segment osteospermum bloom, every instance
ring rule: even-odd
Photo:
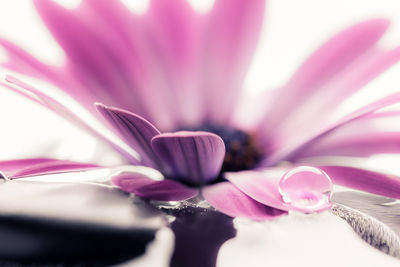
[[[320,166],[315,159],[321,156],[365,156],[378,153],[398,153],[398,134],[391,134],[375,127],[376,120],[396,118],[397,113],[381,111],[386,107],[400,101],[400,94],[392,95],[368,105],[336,121],[329,121],[331,113],[344,100],[396,62],[400,56],[400,49],[388,50],[376,45],[389,25],[385,19],[369,20],[353,26],[336,35],[309,57],[292,77],[274,94],[269,91],[250,99],[242,95],[243,82],[257,42],[263,19],[265,4],[263,0],[216,0],[210,12],[203,14],[196,13],[185,0],[152,0],[145,15],[133,15],[119,1],[97,0],[84,0],[77,9],[68,10],[49,0],[35,0],[36,8],[51,32],[65,52],[67,61],[63,68],[56,68],[43,64],[21,49],[5,40],[0,43],[8,51],[9,61],[4,64],[7,68],[51,82],[73,97],[95,115],[100,114],[123,140],[138,153],[140,159],[105,136],[70,110],[66,105],[16,78],[8,76],[6,86],[21,93],[84,128],[97,137],[110,142],[129,162],[160,170],[165,179],[160,181],[141,175],[126,173],[113,177],[112,182],[123,190],[147,199],[170,201],[192,198],[200,193],[215,209],[232,216],[241,216],[262,219],[284,214],[291,208],[282,201],[279,183],[283,174],[305,160],[318,171],[328,174],[334,183],[394,198],[400,198],[400,178],[366,170],[340,165]],[[47,159],[31,159],[0,163],[0,168],[8,178],[18,178],[31,175],[89,168],[94,166]],[[302,183],[312,187],[305,178]],[[307,199],[313,197],[303,193]]]

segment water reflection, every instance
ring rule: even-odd
[[[186,207],[178,209],[164,209],[165,212],[177,218],[172,222],[171,227],[175,235],[175,249],[171,261],[171,267],[183,267],[192,266],[210,267],[215,266],[219,249],[224,242],[236,235],[236,231],[234,228],[232,218],[215,211],[209,209],[194,207]]]

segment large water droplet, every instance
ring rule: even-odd
[[[309,213],[320,212],[331,208],[331,204],[330,199],[333,186],[331,179],[327,174],[318,168],[306,166],[301,166],[292,169],[283,175],[279,184],[279,191],[282,196],[283,201],[288,205],[291,210],[299,211],[305,213]]]

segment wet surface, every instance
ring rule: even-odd
[[[232,218],[215,211],[207,209],[194,207],[184,207],[186,208],[165,211],[169,214],[175,216],[176,219],[172,222],[171,227],[175,235],[175,249],[172,257],[170,266],[175,267],[210,267],[215,266],[219,249],[223,243],[236,235],[236,231],[233,225]]]
[[[128,229],[54,219],[38,218],[26,216],[0,216],[0,265],[29,266],[35,265],[80,266],[104,266],[121,263],[131,260],[145,253],[146,245],[153,240],[155,235],[155,229]],[[195,266],[210,267],[215,266],[219,249],[225,241],[235,236],[236,232],[233,226],[232,218],[212,210],[194,207],[186,207],[177,209],[164,209],[165,214],[175,216],[170,226],[175,236],[175,248],[171,259],[170,266],[179,267]]]
[[[44,265],[71,266],[107,266],[130,261],[143,254],[148,244],[153,240],[158,229],[166,224],[155,224],[159,227],[148,227],[149,223],[158,218],[170,217],[170,226],[175,236],[175,245],[169,266],[178,267],[196,266],[209,267],[215,266],[219,250],[224,243],[237,235],[231,218],[211,209],[199,207],[199,202],[194,202],[190,205],[164,206],[158,206],[161,211],[143,201],[136,199],[131,199],[126,203],[119,198],[126,199],[124,195],[120,196],[118,192],[109,191],[90,186],[80,186],[80,191],[70,185],[62,186],[62,190],[57,186],[45,185],[46,192],[70,195],[86,193],[87,200],[85,210],[90,214],[90,207],[97,211],[95,207],[100,204],[103,208],[103,217],[112,216],[106,212],[108,208],[115,209],[123,205],[127,205],[133,217],[113,217],[114,222],[124,218],[130,218],[131,227],[121,224],[96,223],[98,217],[89,217],[93,222],[78,220],[81,210],[68,210],[72,219],[68,220],[63,217],[45,217],[33,212],[34,207],[42,209],[44,203],[33,203],[26,198],[17,197],[8,201],[14,201],[13,211],[18,207],[16,201],[20,198],[23,205],[28,206],[32,213],[12,214],[2,206],[0,218],[0,266],[40,266]],[[390,199],[375,196],[344,193],[338,194],[333,198],[337,202],[343,202],[376,217],[386,218],[386,223],[396,230],[398,214],[394,211],[398,210],[398,203]],[[38,198],[45,198],[48,202],[53,199],[37,188],[33,189],[36,185],[28,184],[31,191],[38,190]],[[111,193],[106,202],[97,200],[100,194],[103,198]],[[69,205],[72,198],[62,195],[66,200],[65,205]],[[124,214],[125,209],[121,209],[118,213]],[[1,205],[7,205],[5,200]],[[39,185],[42,190],[44,185]]]
[[[7,181],[0,186],[0,266],[49,265],[66,266],[105,266],[121,263],[132,259],[144,253],[147,245],[153,240],[158,230],[168,225],[164,213],[142,200],[135,198],[134,199],[114,188],[102,185],[90,184],[47,183],[16,181]]]
[[[236,232],[231,218],[201,205],[201,199],[187,204],[167,202],[163,206],[151,204],[138,198],[132,198],[118,190],[102,185],[86,184],[41,183],[36,182],[10,181],[0,185],[0,265],[22,266],[43,265],[72,266],[106,266],[130,261],[145,253],[147,245],[153,241],[158,230],[166,226],[171,228],[175,236],[175,247],[171,260],[171,266],[200,266],[204,267],[215,266],[218,251],[223,243],[234,236]],[[172,219],[168,225],[167,217]]]

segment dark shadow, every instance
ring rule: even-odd
[[[0,216],[0,266],[20,266],[45,265],[70,266],[106,266],[123,262],[127,260],[131,259],[144,253],[147,243],[154,240],[155,230],[145,229],[124,229],[99,225],[40,218],[35,218],[19,216]]]
[[[236,231],[231,218],[218,212],[201,208],[187,207],[182,209],[168,210],[164,210],[168,213],[176,217],[176,220],[170,225],[175,235],[175,249],[172,257],[170,266],[175,267],[211,267],[216,265],[216,261],[219,249],[224,242],[236,235]]]

